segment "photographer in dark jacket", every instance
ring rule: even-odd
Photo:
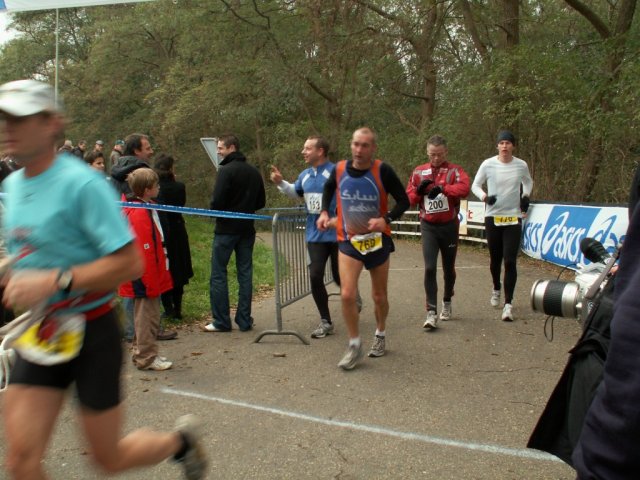
[[[231,255],[235,250],[239,292],[238,305],[235,321],[241,331],[251,330],[253,325],[251,314],[252,286],[252,257],[255,240],[254,220],[217,217],[216,222],[211,261],[210,298],[213,321],[203,328],[208,332],[230,332],[231,328],[227,274],[227,268]],[[239,139],[234,135],[228,134],[220,137],[217,143],[218,156],[222,157],[210,207],[214,210],[247,213],[254,213],[265,206],[266,200],[264,182],[258,170],[247,162],[245,157],[239,150]]]
[[[573,454],[573,460],[579,479],[636,480],[640,471],[640,419],[638,407],[640,400],[640,357],[637,350],[640,345],[640,330],[637,325],[640,314],[640,271],[637,267],[637,262],[640,257],[640,209],[636,208],[633,213],[621,253],[615,286],[617,294],[611,326],[611,339],[607,357],[605,362],[603,379],[590,406],[583,424],[578,444]]]

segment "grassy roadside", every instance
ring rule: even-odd
[[[183,301],[183,323],[201,322],[210,317],[209,288],[211,249],[213,239],[214,223],[213,219],[184,215],[189,238],[194,276],[185,287],[185,293]],[[254,292],[263,292],[274,287],[273,262],[273,254],[271,248],[258,241],[255,245],[253,257],[253,278]],[[233,254],[228,269],[230,301],[233,309],[237,303],[237,296],[238,286],[236,275],[235,257]]]

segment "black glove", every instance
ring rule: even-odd
[[[428,198],[431,200],[435,199],[439,194],[443,192],[443,188],[440,186],[434,186],[430,191],[428,194]]]
[[[486,197],[485,198],[485,202],[489,205],[491,206],[495,204],[497,200],[497,199],[496,195],[491,195]]]
[[[420,195],[425,195],[427,192],[429,187],[433,182],[433,180],[428,179],[422,180],[417,189],[417,193]]]
[[[526,212],[528,211],[530,204],[530,200],[528,196],[523,196],[520,201],[520,206],[521,212],[527,213]]]

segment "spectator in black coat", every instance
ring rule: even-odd
[[[182,215],[179,213],[159,211],[159,215],[163,231],[169,262],[169,267],[173,281],[173,289],[161,295],[165,316],[182,319],[182,299],[185,286],[193,276],[193,272],[188,235]],[[176,181],[174,170],[174,158],[165,154],[160,154],[155,161],[154,168],[160,179],[160,192],[156,201],[161,204],[183,207],[186,202],[186,191],[184,183]]]
[[[148,136],[140,133],[133,133],[126,137],[123,156],[119,159],[117,164],[112,166],[111,171],[112,182],[120,193],[124,195],[131,193],[128,185],[126,181],[127,175],[138,168],[150,168],[150,160],[154,152],[150,144]]]

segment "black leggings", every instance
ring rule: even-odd
[[[331,258],[331,269],[333,278],[336,284],[340,285],[338,265],[338,247],[337,243],[320,242],[309,242],[307,244],[310,262],[308,267],[309,269],[312,295],[318,309],[321,318],[326,320],[331,324],[331,318],[328,303],[328,294],[325,285],[324,276],[327,260]]]
[[[454,287],[456,279],[455,262],[457,253],[459,225],[457,221],[452,221],[445,224],[436,224],[420,221],[423,257],[425,265],[424,284],[427,310],[437,311],[437,260],[439,251],[441,253],[444,281],[444,290],[443,301],[450,301],[454,293]]]
[[[494,290],[501,290],[501,284],[500,278],[501,270],[501,265],[504,259],[504,281],[505,303],[512,303],[517,277],[516,261],[520,245],[522,229],[522,222],[520,218],[517,225],[499,226],[495,226],[493,217],[485,217],[486,236],[488,244],[490,256],[490,268]]]

